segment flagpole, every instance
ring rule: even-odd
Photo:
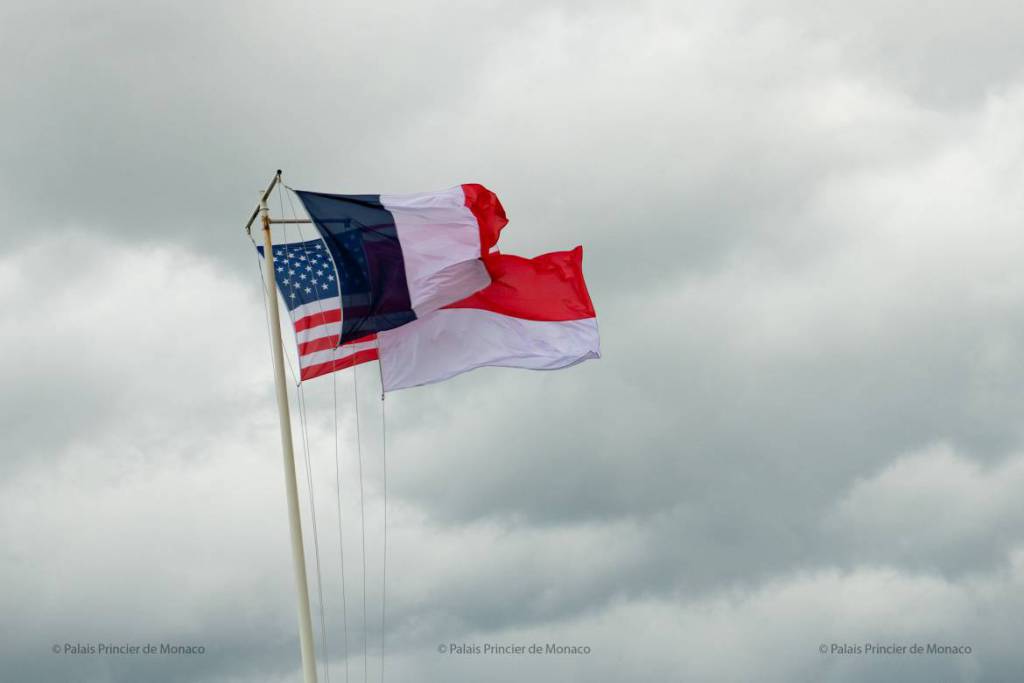
[[[317,683],[317,676],[302,532],[300,518],[290,417],[284,371],[284,363],[275,276],[269,213],[267,205],[267,197],[280,178],[279,170],[273,182],[261,199],[258,210],[262,218],[263,230],[265,279],[269,304],[275,384],[283,457],[293,564],[298,600],[298,616],[302,667],[304,683]]]

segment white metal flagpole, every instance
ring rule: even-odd
[[[284,363],[272,247],[271,226],[267,204],[268,191],[261,199],[259,209],[262,219],[263,229],[265,278],[269,303],[269,315],[272,332],[272,348],[277,405],[279,416],[293,562],[297,592],[301,657],[304,683],[317,683],[317,676],[304,551],[296,479],[294,454],[284,369]],[[279,171],[274,183],[280,178]]]

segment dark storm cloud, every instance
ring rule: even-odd
[[[684,670],[700,680],[992,679],[1020,666],[1011,635],[1020,595],[1024,524],[1011,499],[1020,477],[1021,257],[1022,89],[1018,6],[994,1],[925,13],[916,3],[727,3],[709,7],[674,3],[315,5],[36,4],[2,9],[4,255],[0,267],[5,354],[3,536],[3,615],[18,631],[0,650],[6,669],[34,679],[261,680],[293,676],[296,649],[265,336],[250,245],[240,231],[257,191],[280,166],[294,185],[326,190],[415,191],[480,180],[498,191],[512,219],[502,249],[528,255],[584,243],[587,275],[601,324],[604,359],[552,375],[492,369],[387,397],[392,546],[389,637],[395,680],[671,680]],[[362,674],[357,496],[344,497],[348,612],[341,610],[333,520],[333,386],[324,380],[308,389],[333,676],[341,670],[341,613],[350,618],[353,673]],[[210,657],[150,664],[55,659],[45,651],[52,639],[133,636],[205,641]],[[435,644],[446,639],[591,641],[596,655],[578,663],[439,660]],[[840,639],[966,639],[978,646],[971,659],[891,662],[821,658],[818,642]],[[370,603],[379,599],[381,470],[375,369],[360,372],[368,508]],[[340,377],[343,477],[354,487],[355,460],[350,374]]]

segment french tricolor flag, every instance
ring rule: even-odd
[[[340,337],[342,344],[408,324],[433,311],[460,300],[488,286],[491,280],[481,260],[496,244],[501,230],[508,222],[498,197],[480,184],[465,184],[439,192],[407,194],[344,195],[302,191],[296,192],[323,239],[337,268],[342,323]]]

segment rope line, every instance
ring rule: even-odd
[[[323,594],[323,587],[315,503],[308,433],[308,424],[306,412],[303,388],[300,384],[296,393],[299,410],[307,482],[310,498],[311,527],[313,533],[315,566],[316,571],[322,644],[322,663],[324,670],[326,683],[330,681],[325,605]]]
[[[345,570],[343,532],[343,522],[341,500],[341,485],[339,444],[340,438],[338,414],[337,385],[337,373],[332,373],[332,388],[334,431],[334,456],[336,487],[336,511],[338,523],[338,533],[341,587],[345,670],[345,682],[349,683],[349,638],[347,620],[347,600]],[[305,257],[309,254],[302,224],[298,224],[299,239],[303,246],[303,250]],[[291,219],[297,218],[298,214],[290,192],[285,194],[289,205]],[[327,322],[324,316],[323,299],[318,299],[318,311],[321,317],[322,324]],[[285,185],[285,188],[292,192],[291,188]]]
[[[382,597],[381,620],[381,668],[380,677],[381,683],[384,681],[384,672],[386,625],[387,585],[387,560],[388,538],[388,524],[387,520],[388,504],[387,471],[387,456],[385,394],[383,387],[383,380],[381,375],[382,386],[381,392],[382,466],[383,492],[383,550],[382,573]]]
[[[273,355],[272,334],[269,313],[269,306],[267,298],[268,291],[266,286],[266,282],[263,273],[263,265],[260,260],[259,251],[254,251],[258,273],[263,286],[262,291],[263,311],[265,316],[265,320],[267,336],[267,340],[273,364]],[[250,235],[250,241],[257,247],[256,243]]]
[[[367,589],[366,541],[365,524],[365,497],[363,467],[358,387],[358,366],[354,364],[352,368],[353,384],[353,397],[355,408],[355,413],[358,471],[360,496],[360,520],[361,542],[362,578],[362,591],[364,682],[368,680],[368,648]],[[348,634],[346,617],[345,624],[346,652],[346,681],[348,681]],[[339,536],[339,547],[341,544],[340,507],[340,482],[338,488]],[[288,200],[295,216],[294,206],[290,194]],[[335,421],[337,426],[336,399],[336,383],[335,385]],[[289,191],[294,192],[293,188],[285,186]],[[336,465],[337,463],[337,447],[336,449]],[[344,587],[344,574],[342,579]],[[341,274],[336,273],[336,278]]]
[[[366,565],[365,514],[363,464],[361,449],[361,438],[358,393],[358,365],[353,365],[352,369],[356,424],[358,469],[359,473],[360,505],[360,516],[362,547],[362,592],[363,626],[364,674],[364,683],[368,680],[368,637],[366,585],[367,572]]]
[[[332,373],[332,384],[334,417],[335,439],[336,505],[337,511],[341,585],[343,608],[342,613],[343,621],[344,643],[345,682],[349,683],[349,654],[347,616],[347,603],[344,558],[343,530],[341,500],[341,479],[340,474],[338,410],[336,373]]]

